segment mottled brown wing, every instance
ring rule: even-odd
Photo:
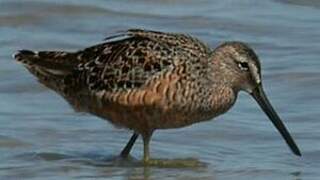
[[[202,42],[198,39],[191,36],[187,34],[175,33],[167,33],[156,31],[145,30],[137,29],[128,29],[127,33],[132,36],[142,37],[146,37],[150,39],[154,40],[158,42],[162,42],[168,44],[172,46],[175,46],[184,51],[188,51],[190,53],[195,54],[198,56],[206,56],[210,51],[210,50],[207,45]]]
[[[198,59],[203,54],[207,54],[208,49],[198,41],[188,36],[163,33],[150,31],[134,30],[129,30],[127,33],[117,37],[117,39],[108,39],[109,42],[91,47],[77,53],[78,58],[92,59],[80,64],[79,67],[80,72],[82,78],[85,78],[87,84],[91,90],[97,90],[116,91],[120,90],[138,88],[144,85],[147,81],[150,78],[156,74],[185,61]]]

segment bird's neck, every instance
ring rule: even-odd
[[[222,85],[218,85],[214,87],[213,88],[213,92],[210,97],[211,111],[215,112],[216,114],[215,116],[222,114],[230,109],[234,104],[237,98],[237,96],[238,92],[236,92],[231,88],[227,86]]]

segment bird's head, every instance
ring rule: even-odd
[[[240,91],[244,91],[250,94],[257,102],[281,134],[295,155],[302,156],[297,146],[289,133],[274,109],[267,98],[264,92],[262,84],[261,75],[261,68],[258,56],[256,54],[249,46],[244,43],[240,42],[226,42],[217,47],[212,53],[212,57],[211,61],[214,73],[213,75],[213,79],[218,79],[222,82],[217,82],[223,84],[233,89],[236,93]]]
[[[240,42],[225,42],[216,48],[213,52],[213,63],[219,65],[215,66],[220,69],[217,71],[222,73],[220,79],[223,79],[225,84],[227,84],[231,87],[236,91],[243,90],[251,94],[255,88],[261,84],[261,70],[260,63],[258,57],[254,51],[250,47],[244,43]],[[217,73],[216,76],[220,76]]]

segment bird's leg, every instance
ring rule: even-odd
[[[123,158],[127,158],[130,153],[131,150],[133,146],[139,135],[140,134],[138,134],[134,132],[129,141],[123,149],[120,154],[121,157]]]
[[[152,133],[148,133],[150,134],[142,134],[144,147],[144,151],[143,162],[144,166],[149,166],[168,167],[202,167],[206,165],[203,163],[202,163],[196,159],[176,159],[172,160],[168,159],[151,159],[150,156],[149,146]]]
[[[146,166],[149,163],[150,157],[149,145],[152,134],[153,133],[149,133],[147,134],[143,134],[143,138],[144,152],[143,161]]]

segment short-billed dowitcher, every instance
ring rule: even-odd
[[[76,110],[90,113],[106,119],[116,126],[130,129],[135,132],[122,152],[120,156],[127,157],[138,136],[142,136],[144,144],[144,164],[150,164],[155,161],[149,159],[149,144],[151,136],[156,129],[163,129],[183,127],[199,122],[209,120],[229,110],[235,102],[239,91],[246,91],[255,99],[272,122],[279,131],[295,155],[301,155],[300,151],[277,114],[269,102],[262,88],[261,72],[260,63],[256,54],[249,46],[241,42],[226,42],[212,50],[206,45],[195,38],[187,35],[174,33],[167,33],[135,29],[132,29],[106,39],[104,43],[93,46],[77,52],[44,51],[38,52],[26,50],[21,50],[13,57],[20,62],[45,85],[63,96]]]

